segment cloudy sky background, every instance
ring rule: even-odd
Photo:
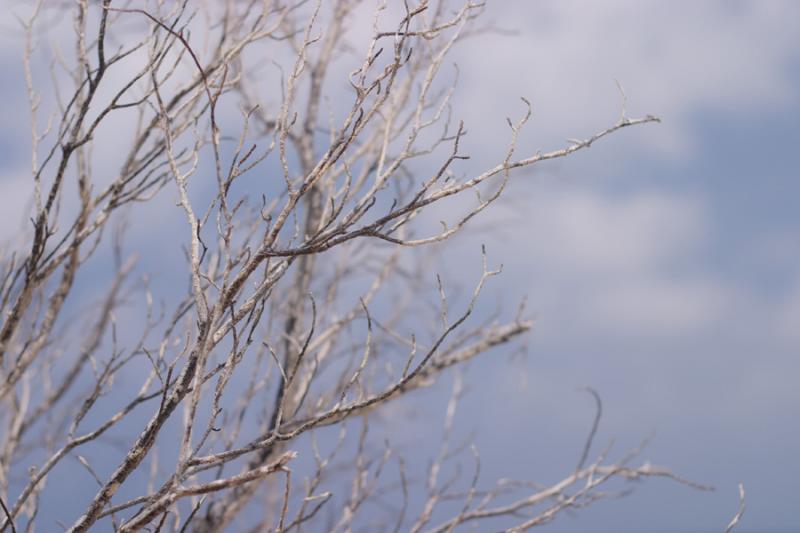
[[[626,89],[629,116],[658,115],[664,123],[628,129],[568,159],[542,165],[516,175],[503,203],[474,221],[479,235],[462,234],[442,255],[440,270],[456,283],[471,284],[478,274],[480,242],[488,242],[491,261],[506,266],[487,291],[484,310],[513,305],[525,293],[536,322],[525,361],[510,361],[501,354],[473,364],[466,375],[471,385],[456,419],[462,433],[473,432],[481,455],[484,481],[507,476],[552,483],[573,467],[593,414],[591,399],[575,389],[590,385],[601,393],[606,408],[598,443],[614,438],[620,454],[655,432],[645,457],[692,479],[718,487],[715,493],[700,493],[658,479],[645,483],[627,501],[602,503],[550,525],[550,531],[632,531],[681,532],[720,531],[737,509],[737,483],[745,483],[749,506],[741,532],[787,532],[800,530],[798,480],[800,473],[800,387],[800,266],[797,147],[800,143],[800,3],[792,1],[622,1],[491,1],[486,17],[515,35],[486,35],[463,43],[454,53],[462,74],[454,110],[471,131],[464,144],[476,171],[503,157],[506,145],[490,141],[509,137],[505,117],[522,114],[521,95],[533,102],[534,116],[519,144],[519,155],[564,146],[566,138],[584,138],[617,121],[621,102],[615,79]],[[6,75],[0,85],[6,126],[0,135],[0,239],[12,238],[24,217],[28,191],[27,114],[19,57],[19,34],[3,33],[1,62]],[[133,226],[132,246],[147,242],[154,226]],[[423,394],[424,404],[443,411],[446,392]],[[431,431],[441,422],[436,416],[415,419],[415,432]]]
[[[623,448],[655,430],[656,436],[645,457],[717,487],[715,494],[700,494],[662,482],[647,483],[629,501],[601,504],[574,519],[556,522],[553,531],[716,531],[735,510],[736,484],[742,480],[748,491],[748,512],[742,531],[792,531],[800,528],[800,496],[791,488],[800,471],[800,393],[798,389],[800,325],[800,266],[797,153],[800,112],[800,4],[793,2],[536,1],[495,3],[490,10],[500,26],[519,30],[518,36],[483,40],[460,50],[463,81],[460,102],[480,161],[490,145],[477,138],[503,138],[502,117],[520,112],[514,98],[523,95],[533,102],[534,119],[521,145],[551,150],[565,138],[584,137],[614,121],[619,112],[618,80],[627,92],[629,116],[658,115],[664,123],[627,130],[573,158],[537,168],[513,181],[504,207],[486,215],[478,224],[499,229],[503,238],[491,245],[491,257],[507,266],[498,291],[511,296],[524,291],[537,318],[527,361],[527,386],[520,388],[517,367],[483,362],[473,370],[488,382],[475,389],[461,415],[477,429],[487,478],[519,473],[519,457],[529,457],[529,469],[564,470],[574,459],[576,444],[591,416],[590,400],[573,389],[590,384],[602,394],[606,408],[601,440],[616,437]],[[463,254],[477,256],[473,240],[465,235],[458,241]],[[537,451],[546,450],[553,461],[543,461]]]

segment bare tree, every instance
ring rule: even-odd
[[[439,377],[486,352],[513,344],[532,327],[523,308],[510,320],[471,318],[482,289],[498,273],[485,250],[470,297],[453,299],[447,280],[433,274],[428,251],[439,246],[500,197],[513,171],[572,154],[621,129],[657,121],[657,117],[627,118],[558,150],[537,153],[518,145],[518,136],[532,114],[523,98],[519,117],[509,121],[504,153],[492,167],[470,174],[461,145],[467,131],[450,106],[458,75],[446,57],[461,40],[486,34],[478,19],[485,6],[475,1],[361,2],[357,0],[88,2],[40,2],[19,14],[26,36],[24,62],[31,126],[31,219],[20,238],[2,248],[0,354],[1,369],[0,496],[4,530],[30,529],[59,502],[46,483],[77,459],[98,487],[73,514],[69,531],[158,529],[220,531],[234,522],[256,531],[343,530],[377,522],[380,530],[450,531],[463,524],[499,524],[515,532],[550,522],[562,512],[626,492],[604,489],[606,483],[662,476],[705,489],[646,463],[635,467],[637,450],[611,461],[608,449],[590,459],[601,410],[597,393],[597,418],[574,469],[552,486],[502,480],[487,487],[479,477],[479,458],[451,439],[453,418],[462,385],[458,374],[445,419],[445,437],[423,480],[412,479],[404,456],[389,444],[377,449],[368,438],[371,417],[419,388],[445,385]],[[178,232],[163,228],[173,250],[183,246],[187,291],[154,290],[126,242],[124,229],[149,216],[164,196],[176,202],[186,224]],[[49,91],[39,83],[44,30],[57,36],[48,55],[53,84]],[[90,269],[113,268],[117,275],[98,298]],[[475,473],[461,479],[452,475],[451,465],[474,455]],[[392,501],[388,511],[369,511],[369,503]],[[96,466],[113,459],[114,469]]]

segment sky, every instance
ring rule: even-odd
[[[519,143],[519,155],[563,147],[569,138],[584,138],[616,122],[621,111],[623,87],[628,116],[657,115],[663,122],[626,129],[567,159],[546,163],[516,174],[502,201],[473,221],[477,232],[459,234],[442,254],[438,270],[468,287],[479,276],[481,244],[486,244],[491,262],[504,264],[504,272],[488,286],[481,310],[512,306],[525,294],[535,323],[524,359],[497,353],[471,364],[464,377],[470,385],[455,419],[460,432],[472,435],[481,456],[483,480],[512,477],[553,483],[574,466],[594,414],[592,400],[578,388],[592,386],[603,398],[604,414],[597,446],[613,439],[619,456],[653,434],[644,458],[717,490],[706,494],[662,480],[649,480],[625,500],[603,502],[555,521],[546,531],[620,531],[677,532],[720,531],[737,510],[739,482],[747,490],[747,510],[739,532],[781,533],[800,530],[800,497],[794,483],[800,474],[800,387],[800,242],[800,190],[796,152],[800,139],[800,3],[791,0],[665,1],[490,0],[485,18],[506,31],[481,35],[462,43],[453,53],[461,74],[453,111],[468,127],[463,149],[473,157],[463,171],[481,170],[505,155],[506,117],[517,117],[525,110],[518,97],[531,101],[534,115]],[[0,239],[12,238],[25,212],[27,155],[16,124],[27,123],[22,80],[6,75],[0,83],[6,124],[0,137]],[[420,401],[434,413],[396,431],[398,442],[437,427],[448,391],[422,393]],[[6,71],[20,73],[18,41],[7,34],[0,42],[0,61]]]
[[[745,483],[749,505],[740,531],[796,531],[800,498],[791,487],[800,471],[800,393],[797,387],[800,262],[797,146],[800,139],[800,5],[795,2],[755,2],[507,2],[490,8],[499,26],[517,30],[517,36],[491,39],[463,48],[461,97],[476,148],[482,149],[477,137],[503,135],[503,118],[520,112],[515,96],[528,97],[534,110],[528,138],[532,150],[558,148],[565,138],[583,138],[613,122],[621,111],[617,81],[624,88],[629,116],[658,115],[663,123],[627,130],[577,156],[523,172],[509,187],[504,205],[477,223],[503,234],[489,244],[491,258],[506,265],[497,294],[525,293],[536,320],[525,364],[526,379],[520,384],[519,367],[483,361],[472,370],[489,382],[471,392],[462,420],[476,429],[486,478],[511,475],[524,457],[532,471],[564,470],[574,458],[592,415],[590,398],[574,390],[585,385],[597,389],[605,401],[601,440],[615,438],[622,449],[655,432],[645,458],[717,488],[706,495],[658,481],[646,483],[627,501],[603,503],[551,526],[553,531],[718,531],[736,509],[737,483]],[[463,235],[450,268],[477,254],[474,239]],[[551,450],[544,462],[533,450]]]

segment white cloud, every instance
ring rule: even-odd
[[[652,148],[668,154],[684,154],[693,147],[691,119],[698,110],[737,114],[798,102],[791,83],[791,64],[798,59],[795,21],[800,17],[800,4],[793,2],[663,2],[632,0],[589,2],[573,0],[551,0],[547,1],[494,3],[490,5],[499,25],[519,30],[518,36],[475,39],[459,50],[463,76],[459,111],[465,112],[469,124],[501,128],[503,115],[518,111],[512,104],[520,96],[530,97],[535,106],[534,128],[550,140],[586,134],[615,120],[620,100],[612,80],[619,79],[630,98],[629,115],[657,114],[666,120],[661,127],[640,136]],[[498,121],[490,120],[496,110]]]
[[[727,288],[717,284],[707,278],[673,281],[645,274],[642,278],[624,280],[618,279],[612,284],[598,287],[581,309],[582,319],[596,328],[628,333],[632,336],[663,333],[667,334],[701,332],[724,315]]]
[[[528,228],[535,228],[528,240],[537,260],[552,264],[553,268],[571,270],[580,275],[629,275],[646,270],[658,270],[679,254],[689,252],[701,244],[708,231],[703,208],[695,198],[647,192],[626,196],[619,194],[605,195],[582,188],[560,186],[548,191],[538,191],[531,210],[525,214]]]
[[[26,214],[31,206],[32,198],[32,188],[28,170],[17,169],[10,172],[0,172],[0,246],[14,239],[20,232],[26,228],[27,220]]]
[[[587,189],[562,186],[536,191],[524,210],[500,213],[509,243],[524,243],[524,247],[500,252],[517,269],[525,274],[523,291],[530,295],[533,308],[542,315],[545,327],[644,338],[650,336],[684,334],[701,331],[726,315],[726,303],[734,298],[737,291],[709,273],[695,270],[711,234],[706,207],[696,199],[672,193],[650,192],[605,194]]]

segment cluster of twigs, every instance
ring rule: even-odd
[[[302,487],[296,486],[298,453],[321,428],[335,426],[344,440],[350,420],[366,425],[372,413],[419,388],[434,384],[443,372],[517,339],[533,325],[521,313],[509,321],[468,322],[484,284],[495,274],[484,254],[482,273],[469,300],[453,313],[442,279],[438,281],[438,325],[427,341],[411,332],[425,308],[419,296],[431,275],[414,271],[413,247],[445,241],[500,196],[513,170],[569,155],[620,129],[657,120],[622,117],[611,127],[559,150],[518,156],[518,135],[530,117],[530,105],[509,127],[508,148],[498,164],[481,172],[460,176],[465,125],[451,122],[451,95],[445,60],[452,47],[471,32],[484,5],[471,0],[452,6],[444,0],[380,4],[371,24],[355,28],[370,33],[360,59],[351,50],[352,20],[371,7],[356,0],[239,1],[213,2],[199,12],[194,2],[98,3],[82,0],[67,8],[40,0],[22,22],[27,36],[24,60],[32,126],[32,204],[30,232],[3,251],[0,280],[0,425],[0,499],[3,511],[2,531],[30,528],[57,503],[45,486],[69,458],[77,458],[99,487],[75,513],[69,531],[86,531],[96,525],[124,532],[146,528],[218,532],[241,516],[259,493],[267,508],[248,515],[256,530],[296,531],[328,516],[326,529],[349,531],[366,502],[392,487],[379,488],[380,471],[389,460],[399,460],[400,474],[394,489],[404,502],[394,529],[449,531],[462,524],[507,518],[519,532],[613,494],[598,489],[607,482],[661,476],[689,483],[660,468],[630,465],[636,454],[609,463],[605,452],[589,463],[593,430],[576,470],[551,487],[508,482],[481,491],[477,472],[465,493],[438,479],[450,457],[447,437],[423,487],[428,499],[414,515],[404,460],[390,447],[377,462],[370,460],[365,429],[358,440],[356,462],[348,467],[334,468],[338,446],[326,456],[313,444],[313,463]],[[186,222],[174,246],[185,246],[189,292],[182,297],[153,293],[148,284],[135,282],[136,256],[125,259],[125,246],[113,226],[165,194],[174,196]],[[39,26],[70,14],[74,23],[74,58],[54,54],[55,106],[44,127],[34,59]],[[72,319],[67,300],[81,301],[79,273],[110,248],[117,275],[98,304]],[[93,145],[100,134],[116,136],[114,153],[101,154],[118,169],[111,177],[93,172]],[[108,474],[95,466],[104,438],[130,434]],[[460,197],[461,213],[431,232],[428,215],[445,199]],[[336,476],[351,481],[351,493],[337,496],[323,487]],[[120,323],[122,308],[139,300],[142,319]],[[136,115],[128,131],[104,129],[111,119]],[[443,518],[440,503],[458,498],[463,502],[457,513]],[[127,397],[119,382],[137,380],[137,390]],[[264,58],[274,62],[276,75],[264,74]],[[459,393],[457,389],[447,413],[449,428]],[[326,93],[336,97],[326,116]],[[242,111],[239,119],[229,110],[237,104]]]

